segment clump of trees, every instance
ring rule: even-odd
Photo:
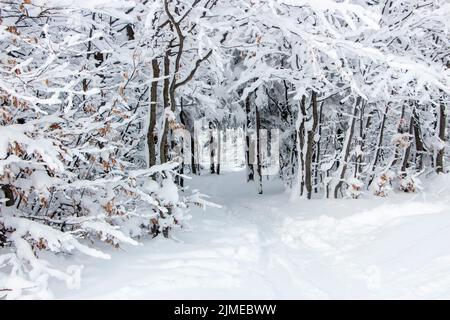
[[[30,295],[44,297],[48,296],[47,281],[50,276],[65,281],[70,285],[76,285],[80,270],[72,268],[66,271],[56,269],[40,258],[42,252],[68,253],[75,250],[101,258],[109,257],[87,243],[103,241],[117,247],[122,243],[137,244],[134,238],[146,235],[169,237],[170,230],[182,227],[187,207],[191,204],[204,205],[199,194],[180,196],[175,182],[177,162],[169,161],[163,152],[160,161],[146,151],[148,126],[155,125],[155,110],[157,106],[160,118],[158,128],[167,133],[171,124],[166,120],[164,108],[152,102],[159,76],[154,77],[155,59],[162,53],[154,50],[153,41],[165,41],[166,35],[159,39],[154,24],[159,23],[168,30],[174,27],[160,17],[163,12],[145,15],[143,8],[151,4],[146,1],[132,8],[128,2],[118,3],[113,6],[87,8],[76,3],[69,7],[60,6],[58,2],[16,1],[2,1],[0,12],[0,74],[0,184],[2,189],[0,211],[0,246],[4,248],[0,257],[0,289],[4,288],[8,298]],[[180,74],[167,68],[164,72],[173,74],[168,97],[174,99],[174,86]],[[172,58],[169,53],[164,52],[159,62]],[[135,26],[134,21],[143,21]],[[166,144],[160,143],[163,151]],[[154,30],[155,36],[147,31]]]
[[[185,174],[201,174],[202,170],[220,175],[220,146],[226,144],[216,132],[227,127],[242,130],[246,136],[247,181],[257,183],[259,193],[263,193],[264,152],[259,129],[280,129],[279,175],[298,197],[359,197],[364,194],[387,196],[392,188],[414,193],[420,188],[419,175],[446,172],[447,114],[450,88],[450,8],[444,0],[384,1],[242,0],[146,0],[102,2],[39,0],[0,1],[0,240],[0,294],[12,298],[23,296],[48,297],[48,278],[55,277],[76,287],[80,269],[59,270],[42,259],[42,252],[67,253],[76,250],[101,258],[109,257],[93,247],[99,240],[118,247],[121,243],[136,244],[136,238],[146,235],[169,237],[172,229],[182,227],[190,204],[207,205],[200,194],[183,194]],[[191,155],[180,162],[175,153],[180,142],[179,128],[190,133],[188,146],[182,151]],[[197,140],[193,122],[202,120],[211,131],[207,143]],[[210,148],[211,165],[204,169],[196,162],[195,149]],[[251,160],[250,149],[257,151],[254,164]]]
[[[235,58],[230,66],[236,75],[228,82],[231,90],[241,91],[238,98],[246,115],[245,128],[281,129],[280,175],[295,194],[310,199],[315,194],[326,197],[359,197],[363,194],[387,195],[392,188],[412,193],[420,188],[419,175],[445,172],[445,149],[448,139],[447,124],[447,111],[450,73],[448,23],[445,17],[450,11],[444,1],[427,2],[423,1],[354,1],[348,3],[281,0],[283,1],[253,1],[241,14],[229,18],[246,27],[237,29],[241,42],[231,48]],[[249,179],[262,183],[257,170],[250,164]]]

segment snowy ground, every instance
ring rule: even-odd
[[[75,299],[213,299],[217,298],[230,299],[287,299],[414,298],[450,298],[450,176],[440,176],[432,181],[435,192],[429,194],[426,187],[422,194],[397,194],[385,199],[339,200],[299,200],[292,202],[279,183],[271,183],[263,195],[257,195],[253,186],[243,183],[243,171],[212,177],[195,177],[191,184],[212,196],[212,200],[223,205],[222,209],[193,210],[190,230],[174,233],[179,242],[165,239],[146,240],[143,245],[136,247],[124,247],[120,250],[106,249],[112,252],[112,262],[79,256],[71,258],[67,263],[80,263],[84,265],[81,289],[69,290],[59,283],[52,283],[56,298]]]

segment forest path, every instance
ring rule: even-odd
[[[198,176],[188,182],[192,189],[198,189],[211,196],[210,200],[222,205],[223,208],[193,209],[190,227],[184,232],[174,232],[175,241],[160,238],[144,241],[142,246],[126,247],[112,253],[112,261],[105,261],[79,256],[74,263],[85,265],[80,289],[69,291],[60,284],[55,284],[57,298],[158,299],[181,298],[203,299],[344,298],[433,298],[450,297],[450,231],[449,177],[444,176],[434,182],[435,192],[409,195],[397,194],[385,199],[337,200],[291,200],[280,182],[265,182],[264,195],[258,195],[254,185],[245,183],[244,172],[227,172],[219,176]]]

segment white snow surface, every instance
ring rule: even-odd
[[[441,175],[428,182],[421,193],[413,194],[393,193],[387,198],[325,200],[321,199],[292,201],[280,182],[266,182],[265,195],[257,195],[254,185],[244,183],[244,172],[228,172],[222,175],[195,177],[187,183],[212,197],[208,200],[221,204],[223,208],[193,209],[189,227],[173,233],[175,239],[160,238],[143,240],[140,246],[123,246],[119,249],[103,248],[111,256],[111,260],[102,260],[80,255],[64,258],[57,258],[51,263],[80,264],[84,265],[80,288],[69,290],[60,282],[54,281],[51,285],[56,298],[65,299],[357,299],[401,299],[450,298],[450,176]]]

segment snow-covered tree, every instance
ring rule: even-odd
[[[255,183],[260,194],[264,192],[264,154],[268,152],[264,140],[271,129],[280,129],[279,176],[291,190],[294,197],[341,197],[358,198],[372,194],[386,198],[392,190],[420,192],[420,179],[429,174],[447,172],[448,124],[448,105],[450,90],[450,6],[446,0],[372,0],[182,0],[95,0],[0,0],[0,294],[9,297],[49,297],[48,279],[54,277],[76,287],[81,270],[75,266],[62,271],[44,260],[48,251],[65,254],[76,250],[101,258],[109,257],[96,248],[99,240],[118,247],[123,243],[132,244],[145,235],[170,237],[170,230],[182,227],[190,204],[208,205],[199,193],[189,194],[185,184],[185,174],[222,173],[221,160],[227,156],[222,149],[232,139],[222,133],[228,128],[244,134],[243,142],[231,142],[242,149],[247,168],[246,182]],[[206,169],[196,156],[206,149],[210,163]],[[193,123],[201,123],[206,130],[200,138]]]

